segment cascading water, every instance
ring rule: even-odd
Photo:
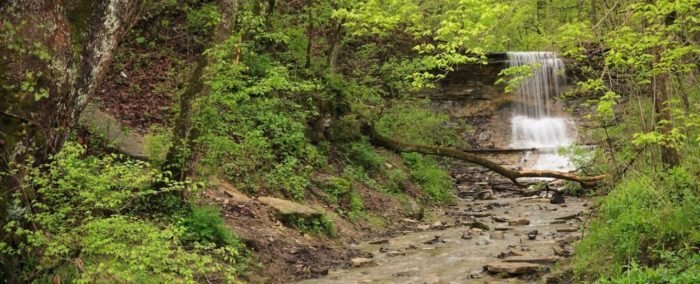
[[[572,122],[564,117],[553,115],[551,98],[560,94],[565,83],[565,63],[553,52],[507,52],[509,67],[529,65],[533,66],[532,76],[524,80],[516,91],[517,106],[513,111],[513,116],[511,120],[511,148],[539,148],[538,154],[528,153],[523,159],[523,166],[530,168],[544,170],[571,170],[572,166],[568,158],[557,154],[557,148],[568,146],[573,142],[570,130]]]

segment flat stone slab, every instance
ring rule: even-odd
[[[562,233],[571,232],[577,232],[579,229],[579,227],[575,226],[570,226],[566,227],[560,227],[556,228],[556,231],[559,232],[564,232]]]
[[[376,265],[376,261],[375,263],[374,259],[368,258],[352,258],[350,261],[350,265],[353,267],[357,268],[358,267],[363,267]]]
[[[247,203],[251,201],[251,198],[239,191],[230,183],[224,180],[220,179],[216,177],[212,177],[210,180],[211,184],[216,187],[217,190],[225,194],[229,199],[235,203]]]
[[[104,139],[109,143],[113,143],[117,150],[129,156],[143,160],[148,160],[149,158],[145,149],[145,137],[133,131],[131,131],[113,116],[99,109],[97,105],[89,103],[79,117],[79,124],[87,128],[90,132],[99,136]]]
[[[542,264],[544,265],[553,264],[560,260],[561,258],[555,256],[543,257],[521,256],[515,256],[513,257],[509,257],[503,260],[503,262],[509,262],[525,263]]]
[[[316,210],[309,207],[292,201],[271,197],[259,197],[258,201],[265,205],[269,206],[279,214],[283,216],[289,216],[293,215],[305,218],[310,218],[321,217],[322,213]]]
[[[538,264],[519,262],[495,262],[485,265],[484,268],[485,270],[491,273],[506,273],[510,275],[520,275],[536,273],[544,269],[544,266]]]
[[[511,226],[522,226],[529,225],[530,223],[530,221],[526,219],[518,219],[514,220],[508,221],[508,224]]]

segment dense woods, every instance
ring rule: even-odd
[[[287,282],[326,274],[349,256],[334,249],[323,273],[306,266],[298,272],[287,258],[312,250],[298,244],[307,241],[315,248],[401,231],[398,220],[429,220],[429,214],[457,204],[460,159],[504,177],[517,192],[549,189],[549,180],[522,180],[526,177],[556,177],[564,194],[582,196],[593,204],[569,265],[560,265],[561,283],[582,282],[627,283],[691,283],[700,281],[700,87],[700,0],[609,1],[589,0],[436,0],[292,0],[115,0],[81,1],[1,0],[0,7],[0,278],[6,283],[88,282],[149,283]],[[430,99],[445,79],[461,68],[478,68],[489,63],[494,53],[525,51],[554,51],[566,62],[569,88],[555,99],[578,121],[579,143],[561,150],[575,165],[574,171],[519,168],[485,153],[474,142],[476,120],[458,119],[441,112]],[[532,76],[540,64],[504,68],[497,85],[506,97]],[[271,228],[280,228],[285,255],[266,246],[258,231]],[[289,214],[264,201],[272,197],[304,208]],[[237,213],[261,220],[275,214],[274,224],[243,223]],[[89,106],[102,110],[110,119],[83,112]],[[255,201],[231,209],[240,194]],[[136,145],[141,156],[124,147],[123,140]]]

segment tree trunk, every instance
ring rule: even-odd
[[[663,135],[670,135],[674,127],[673,121],[672,106],[670,100],[670,95],[668,86],[669,74],[663,73],[654,77],[655,89],[654,105],[657,118],[657,126],[660,122],[659,129]],[[674,145],[670,145],[666,144],[661,145],[661,157],[664,167],[672,167],[680,165],[680,156]],[[672,25],[675,21],[676,17],[676,12],[674,11],[666,15],[664,22],[666,26]],[[657,65],[660,60],[662,51],[660,47],[655,50]]]
[[[306,50],[306,55],[305,68],[308,68],[307,69],[311,67],[311,55],[313,39],[313,1],[310,1],[308,5],[308,11],[307,36],[308,40]]]
[[[674,127],[669,95],[667,83],[668,77],[667,75],[659,75],[655,78],[656,90],[655,101],[654,105],[657,118],[657,124],[661,123],[658,128],[663,135],[670,135]],[[672,167],[680,164],[680,157],[676,148],[672,145],[663,144],[665,145],[661,145],[661,159],[665,167]]]
[[[343,40],[343,28],[344,20],[338,21],[338,23],[334,31],[331,36],[330,41],[330,47],[328,53],[328,62],[327,62],[330,72],[335,73],[337,64],[337,60],[341,50],[343,43],[342,38]]]
[[[435,146],[412,144],[404,143],[384,136],[377,132],[372,126],[365,124],[363,127],[363,133],[371,138],[371,143],[375,145],[399,152],[410,152],[454,158],[482,166],[509,179],[515,184],[519,184],[517,178],[536,177],[554,178],[577,182],[584,187],[594,187],[606,177],[605,175],[587,177],[565,172],[541,170],[514,170],[507,168],[481,156],[476,154],[443,147]]]
[[[9,202],[13,193],[19,190],[23,177],[23,166],[30,161],[37,164],[47,161],[48,157],[60,149],[76,122],[78,117],[103,77],[111,61],[113,52],[121,38],[134,23],[145,0],[110,0],[96,1],[78,0],[56,1],[24,0],[0,1],[0,86],[0,126],[0,172],[12,173],[2,178],[0,202],[0,228],[10,221],[8,214]],[[16,277],[20,270],[18,256],[3,256],[2,266],[7,282],[17,282]],[[34,198],[34,193],[22,188],[25,205]],[[0,233],[1,240],[9,241],[10,246],[16,245],[3,229]]]
[[[193,142],[197,137],[199,132],[193,129],[193,116],[196,111],[192,107],[195,101],[206,94],[208,90],[203,82],[207,65],[212,63],[210,58],[203,54],[201,54],[187,84],[187,88],[180,98],[180,111],[175,123],[173,131],[173,146],[169,149],[163,169],[171,172],[176,179],[183,180],[190,174],[191,164],[193,152],[192,148]],[[222,18],[211,36],[210,43],[211,47],[226,40],[231,34],[235,25],[238,6],[238,0],[219,0],[219,8]],[[236,58],[236,63],[240,59]]]

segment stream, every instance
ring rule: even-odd
[[[447,209],[443,220],[430,225],[416,225],[416,231],[406,232],[392,238],[372,240],[358,244],[352,247],[373,257],[366,259],[354,259],[348,268],[336,269],[323,278],[306,280],[299,283],[504,283],[536,283],[552,264],[573,254],[570,244],[579,238],[583,214],[588,205],[584,199],[567,197],[564,204],[551,204],[550,199],[543,196],[525,197],[521,194],[508,191],[497,193],[489,200],[474,200],[470,193],[476,194],[482,190],[481,185],[479,189],[462,191],[458,205]]]
[[[547,179],[530,179],[529,182],[547,182],[553,190],[526,194],[523,190],[502,177],[468,164],[452,162],[452,176],[457,182],[457,204],[437,213],[439,220],[430,225],[404,219],[413,228],[390,238],[380,239],[354,244],[349,248],[369,257],[352,259],[346,267],[330,271],[326,277],[302,281],[301,283],[533,283],[540,281],[553,265],[564,261],[573,254],[572,243],[581,236],[583,217],[588,206],[586,200],[574,197],[565,197],[558,190],[561,184]],[[556,100],[566,87],[565,64],[556,54],[549,52],[507,52],[508,67],[532,66],[532,75],[520,83],[511,105],[501,117],[510,117],[510,132],[497,137],[509,137],[508,148],[538,148],[540,151],[529,151],[520,157],[501,160],[513,167],[535,169],[568,171],[574,168],[568,158],[559,154],[558,148],[571,145],[576,139],[575,124]],[[491,145],[504,143],[502,141],[488,141]],[[502,120],[490,124],[503,124]]]

